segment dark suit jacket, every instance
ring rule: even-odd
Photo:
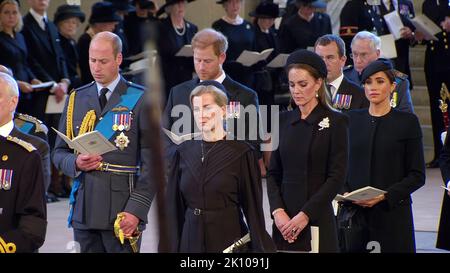
[[[147,223],[147,216],[155,190],[150,178],[150,155],[148,139],[148,117],[144,101],[144,94],[133,109],[131,127],[129,131],[123,131],[130,141],[128,145],[123,151],[119,149],[102,155],[103,161],[112,164],[131,166],[140,166],[140,174],[132,179],[127,175],[120,175],[110,172],[93,171],[77,173],[75,161],[77,156],[73,152],[61,138],[57,137],[54,151],[52,156],[54,165],[67,176],[81,180],[80,187],[76,196],[76,202],[74,208],[72,224],[74,228],[85,229],[111,230],[118,213],[123,211],[131,213],[140,219],[143,223]],[[98,97],[97,88],[94,83],[81,87],[75,91],[76,93],[73,115],[73,126],[74,134],[78,135],[80,126],[84,117],[89,110],[95,110],[97,121],[120,102],[121,96],[131,84],[139,89],[143,88],[126,81],[122,78],[113,92],[102,112],[101,110]],[[60,132],[66,133],[67,104],[62,116],[59,127]],[[115,146],[114,140],[121,132],[117,131],[110,141]]]
[[[334,103],[333,102],[333,107],[345,112],[353,109],[368,108],[369,106],[369,102],[366,97],[365,94],[364,89],[353,82],[347,80],[345,76],[344,77],[338,89],[336,94],[341,94],[350,95],[352,99],[351,100],[350,108],[349,109],[345,109],[337,107],[336,108]]]
[[[15,33],[15,38],[10,37],[9,35],[4,32],[0,32],[0,64],[6,66],[12,70],[15,79],[22,81],[29,82],[36,77],[35,76],[29,67],[28,59],[28,50],[23,35],[20,33]]]
[[[43,31],[32,15],[29,13],[23,18],[24,26],[22,32],[25,38],[31,60],[32,70],[40,81],[59,81],[64,78],[68,78],[66,63],[63,51],[60,45],[60,40],[57,28],[52,22],[48,22],[46,31]]]
[[[41,157],[43,171],[43,175],[45,190],[47,190],[50,183],[50,174],[51,170],[50,165],[50,148],[48,143],[40,138],[32,135],[23,133],[15,126],[13,130],[10,134],[11,136],[16,137],[32,144],[36,148],[39,153]]]
[[[422,134],[418,118],[413,114],[393,109],[387,114],[381,117],[373,117],[369,114],[367,108],[348,112],[349,118],[349,132],[350,140],[348,173],[345,191],[352,191],[367,186],[372,186],[387,191],[385,200],[371,208],[363,210],[366,215],[369,227],[369,241],[373,240],[379,242],[381,246],[381,252],[415,252],[414,232],[411,203],[411,194],[425,184],[425,169],[422,140]]]
[[[52,22],[48,22],[46,31],[42,30],[32,15],[29,13],[23,18],[24,26],[22,31],[28,50],[31,68],[36,77],[43,82],[50,81],[54,81],[58,82],[64,78],[69,78],[67,71],[65,58],[60,45],[60,41],[58,31],[56,27]],[[49,92],[45,91],[42,92],[34,93],[32,98],[34,102],[33,110],[27,112],[40,119],[44,119],[44,114]]]
[[[28,51],[23,35],[20,33],[16,33],[14,38],[10,37],[9,35],[4,32],[0,32],[0,64],[6,66],[12,70],[15,79],[20,81],[29,82],[36,77],[30,68],[30,65],[28,61]],[[20,93],[20,97],[19,104],[17,108],[19,112],[27,113],[31,114],[30,110],[33,106],[33,94]]]
[[[334,215],[331,203],[343,184],[346,176],[348,156],[348,122],[346,116],[318,105],[305,120],[300,121],[301,113],[298,107],[291,111],[285,112],[280,115],[279,146],[272,154],[267,181],[267,189],[271,212],[279,208],[283,208],[289,216],[293,217],[302,211],[309,217],[309,224],[302,232],[295,243],[289,244],[283,238],[277,227],[273,226],[273,237],[279,249],[296,251],[300,250],[304,251],[310,249],[310,226],[319,226],[320,232],[319,251],[324,252],[338,252],[338,242]],[[328,117],[329,128],[322,128],[318,125],[323,122]],[[299,141],[308,142],[300,145]],[[299,167],[299,161],[304,163]]]

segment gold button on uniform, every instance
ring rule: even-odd
[[[7,161],[8,160],[8,156],[7,155],[3,155],[2,157],[2,161]]]

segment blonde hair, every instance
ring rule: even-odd
[[[201,96],[205,94],[209,94],[213,96],[214,100],[215,103],[220,107],[226,106],[228,103],[228,98],[226,94],[223,91],[216,87],[212,85],[203,86],[201,85],[193,89],[190,95],[190,99],[191,107],[192,109],[192,101],[194,97],[196,97]]]
[[[6,0],[0,3],[0,12],[2,11],[3,7],[7,4],[12,4],[16,6],[18,11],[18,21],[15,27],[14,26],[14,30],[16,33],[21,31],[23,27],[23,22],[22,17],[18,3],[16,0]],[[0,31],[3,31],[3,27],[0,23]]]

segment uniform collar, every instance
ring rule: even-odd
[[[4,137],[6,137],[10,135],[14,127],[14,124],[12,119],[11,121],[0,127],[0,135]]]
[[[117,86],[120,80],[120,75],[118,74],[115,80],[110,83],[109,85],[105,86],[103,86],[97,82],[96,83],[97,88],[98,96],[100,96],[101,90],[103,88],[108,88],[109,90],[106,95],[106,96],[108,100],[110,96]]]

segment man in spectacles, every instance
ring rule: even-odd
[[[379,37],[368,31],[361,31],[356,34],[351,43],[351,52],[350,56],[353,60],[354,65],[346,67],[344,70],[344,74],[346,78],[360,85],[361,85],[361,73],[368,65],[380,57],[380,52],[381,42]],[[391,99],[391,106],[399,110],[414,113],[410,91],[410,84],[407,78],[408,76],[405,74],[396,70],[395,73],[396,88],[393,93]]]

